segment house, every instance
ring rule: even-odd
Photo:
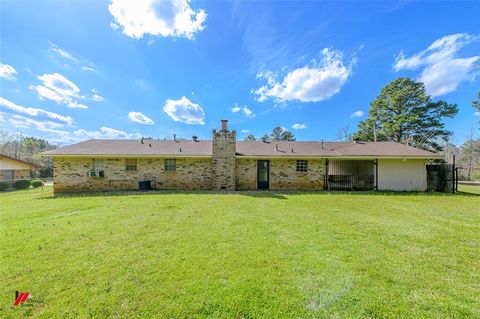
[[[36,165],[20,160],[4,155],[0,154],[0,182],[10,182],[8,183],[14,182],[18,180],[29,180],[31,176],[31,171]]]
[[[236,131],[228,131],[227,120],[222,120],[222,127],[219,131],[213,130],[212,140],[199,140],[195,137],[191,140],[110,140],[94,139],[41,153],[42,156],[52,156],[54,161],[54,192],[66,191],[91,190],[139,189],[139,181],[148,181],[153,188],[167,190],[258,190],[262,189],[281,190],[321,190],[326,189],[367,190],[422,191],[427,190],[427,177],[426,164],[429,159],[443,158],[438,154],[392,142],[349,142],[289,141],[268,142],[258,141],[236,141]]]

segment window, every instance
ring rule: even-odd
[[[92,159],[91,169],[89,172],[89,176],[92,177],[104,177],[104,160],[102,159]]]
[[[126,159],[125,162],[125,170],[128,171],[136,171],[137,169],[137,159]]]
[[[296,172],[307,172],[308,168],[307,160],[297,160],[296,163]]]
[[[176,160],[174,159],[165,159],[165,171],[176,171]]]
[[[92,171],[103,171],[104,169],[104,160],[102,159],[93,159],[92,162]]]

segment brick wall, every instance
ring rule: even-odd
[[[319,190],[324,189],[324,177],[326,170],[326,163],[324,159],[308,160],[308,167],[307,172],[296,172],[296,159],[270,159],[270,189],[275,190],[298,190],[302,189],[309,190]],[[257,190],[257,164],[255,159],[247,159],[237,158],[236,167],[236,186],[237,190]]]
[[[13,179],[16,180],[22,180],[31,179],[31,173],[30,169],[15,169],[13,175]],[[5,173],[3,172],[7,170],[0,170],[0,181],[5,180],[7,177],[7,173]]]
[[[14,179],[17,180],[24,180],[31,179],[31,173],[30,169],[16,169],[18,170],[14,170]]]
[[[165,172],[164,158],[146,159],[148,158],[137,159],[137,171],[125,171],[125,158],[104,158],[104,165],[105,174],[104,178],[90,177],[87,174],[91,167],[92,158],[54,158],[54,192],[85,190],[113,190],[117,189],[128,190],[133,190],[138,189],[138,180],[147,179],[155,180],[157,189],[187,190],[191,189],[202,190],[210,190],[212,187],[212,167],[210,158],[176,158],[176,171],[172,172]]]
[[[219,131],[213,130],[212,137],[212,189],[217,191],[222,189],[234,191],[235,189],[235,165],[236,143],[236,131]]]
[[[270,161],[270,189],[275,190],[298,190],[302,189],[309,190],[320,190],[324,189],[324,177],[326,170],[326,163],[324,159],[308,160],[308,168],[307,172],[296,172],[296,159],[275,159]]]
[[[236,190],[257,190],[257,162],[255,159],[251,159],[237,158],[236,161],[236,175],[235,173],[236,181]]]

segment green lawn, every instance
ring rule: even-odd
[[[459,184],[458,187],[459,192],[463,192],[467,193],[476,194],[480,195],[480,185],[473,185]]]
[[[107,196],[90,195],[52,198],[51,188],[0,193],[0,239],[1,249],[0,272],[0,317],[9,318],[331,318],[480,318],[480,197],[467,195],[306,193],[300,194],[250,193],[226,194],[194,194],[156,193]],[[44,305],[36,308],[12,308],[15,290],[30,292],[35,297],[44,299]]]

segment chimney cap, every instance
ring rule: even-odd
[[[226,132],[228,132],[228,120],[226,119],[221,119],[221,131]]]

